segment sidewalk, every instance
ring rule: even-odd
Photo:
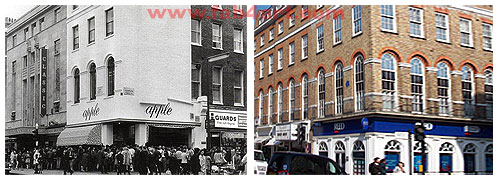
[[[33,169],[26,169],[22,170],[12,170],[10,171],[10,175],[35,175]],[[116,175],[116,172],[110,172],[107,174],[100,174],[102,173],[97,171],[91,172],[82,172],[76,171],[72,174],[75,175]],[[63,175],[63,171],[61,170],[43,170],[43,173],[40,175]],[[131,172],[131,175],[139,175],[139,173],[137,172]],[[69,173],[68,174],[69,176]]]

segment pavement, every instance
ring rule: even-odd
[[[16,170],[11,170],[9,174],[10,175],[35,175],[33,169],[25,169],[23,170],[20,169]],[[116,175],[116,172],[110,172],[107,174],[100,174],[102,173],[98,171],[92,172],[82,172],[76,171],[72,174],[75,175]],[[63,175],[64,172],[61,170],[43,170],[41,175]],[[137,172],[131,172],[131,175],[139,175],[139,173]],[[37,173],[36,175],[38,175]],[[69,173],[68,174],[69,176]]]

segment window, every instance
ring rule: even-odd
[[[293,42],[289,44],[289,65],[290,65],[294,64],[295,60],[295,48],[294,44],[295,46],[294,42]]]
[[[271,28],[269,31],[269,41],[272,41],[274,38],[274,28]]]
[[[262,34],[261,37],[260,46],[262,47],[264,45],[265,35],[266,34]]]
[[[460,18],[460,44],[464,46],[469,46],[469,47],[473,46],[472,39],[472,33],[471,24],[471,20]]]
[[[243,33],[241,29],[234,29],[234,51],[236,52],[243,53]]]
[[[256,40],[254,40],[254,51],[256,51],[257,43],[256,45]]]
[[[413,147],[413,151],[414,155],[413,158],[414,162],[413,169],[414,173],[420,173],[427,172],[428,158],[428,153],[430,149],[429,143],[428,145],[427,142],[424,146],[422,143],[423,142],[416,142]],[[425,163],[424,161],[425,158]]]
[[[279,34],[283,33],[284,29],[284,25],[283,21],[281,21],[278,23],[278,27],[279,29],[278,34]]]
[[[191,67],[191,80],[192,100],[196,100],[200,95],[201,97],[201,65],[199,64],[192,64]]]
[[[492,26],[493,25],[484,23],[482,24],[483,38],[483,48],[486,50],[492,50]]]
[[[337,64],[335,67],[335,106],[336,114],[342,114],[343,112],[343,71],[343,67],[341,63],[337,63]]]
[[[309,5],[302,5],[302,19],[304,19],[308,17],[308,11],[309,13],[308,6]]]
[[[466,145],[465,146],[463,151],[464,155],[464,172],[467,173],[472,173],[476,171],[476,165],[475,167],[476,158],[475,160],[477,148],[474,144],[470,143]]]
[[[353,165],[353,175],[365,175],[365,149],[364,145],[361,140],[357,140],[354,142],[352,155]]]
[[[328,157],[328,147],[326,143],[325,142],[321,142],[319,146],[319,155],[326,157]]]
[[[115,66],[114,59],[115,58],[112,57],[108,58],[107,65],[108,81],[107,79],[108,84],[107,86],[108,96],[110,96],[114,95],[115,85]]]
[[[263,100],[264,94],[262,90],[260,90],[259,99],[259,123],[258,121],[257,125],[262,125],[263,119],[263,115],[264,107],[263,109],[264,105]]]
[[[90,100],[95,100],[96,98],[96,69],[96,65],[93,63],[91,63],[90,66],[90,71],[89,69],[90,75],[90,93]]]
[[[78,8],[80,6],[78,5],[72,5],[72,10],[74,10]]]
[[[337,141],[335,144],[334,150],[335,156],[335,160],[343,170],[345,170],[346,158],[346,151],[344,143],[340,141]]]
[[[291,13],[289,17],[289,23],[290,25],[289,26],[291,27],[295,25],[295,14],[293,13]]]
[[[15,114],[17,98],[16,96],[17,92],[16,88],[17,76],[16,63],[15,59],[12,63],[11,67],[12,73],[11,85],[12,97],[13,98],[11,103],[11,107],[14,113],[13,114],[12,120],[15,120]]]
[[[235,77],[234,94],[234,104],[240,106],[244,105],[243,104],[244,93],[243,89],[244,75],[243,71],[239,70],[235,70]]]
[[[306,59],[308,56],[308,37],[309,36],[305,35],[303,36],[302,37],[302,59]]]
[[[289,85],[289,116],[289,120],[295,120],[295,83],[293,79],[291,79]]]
[[[73,29],[73,50],[75,50],[79,48],[79,33],[78,26],[79,25],[75,26],[71,29]]]
[[[453,172],[453,152],[454,148],[452,144],[447,142],[444,142],[439,149],[439,158],[440,156],[439,163],[439,171],[442,173],[448,173]]]
[[[212,48],[221,49],[222,51],[222,34],[221,25],[213,23],[212,26]]]
[[[56,8],[58,9],[54,10],[54,22],[56,23],[60,21],[62,19],[61,14],[61,8]]]
[[[362,31],[362,7],[359,5],[352,7],[353,21],[353,36],[355,36],[361,33]]]
[[[334,44],[337,44],[341,42],[342,40],[342,24],[341,15],[338,15],[334,20]]]
[[[27,68],[28,64],[27,56],[23,56],[23,68]]]
[[[413,98],[412,99],[412,111],[414,112],[423,113],[423,103],[424,97],[423,92],[424,88],[424,80],[423,75],[424,77],[423,65],[420,59],[415,57],[411,59],[411,70],[410,74],[411,78],[411,93]]]
[[[484,87],[485,93],[485,100],[487,105],[486,108],[486,118],[488,119],[492,119],[493,117],[493,74],[491,70],[490,69],[486,69],[484,73],[485,77],[485,83]]]
[[[268,94],[268,123],[273,123],[274,107],[274,101],[273,88],[271,87],[269,87]]]
[[[284,90],[283,92],[283,87],[281,83],[279,84],[278,85],[278,122],[282,122],[283,120],[283,94]]]
[[[359,55],[356,57],[355,64],[355,90],[355,95],[356,105],[355,110],[358,111],[363,111],[365,106],[364,95],[364,60],[363,56]]]
[[[45,22],[44,18],[40,18],[42,19],[39,19],[39,31],[40,33],[43,29],[44,27],[44,22]]]
[[[489,144],[486,148],[484,152],[485,152],[485,161],[486,171],[488,174],[492,174],[493,172],[493,145],[491,144]]]
[[[80,102],[80,75],[79,75],[80,73],[78,68],[77,67],[74,71],[74,102],[75,104]]]
[[[111,8],[105,11],[106,17],[106,36],[109,36],[114,34],[114,15],[113,8]]]
[[[281,70],[283,67],[283,48],[280,48],[278,51],[278,70]]]
[[[31,27],[32,36],[35,36],[37,33],[37,26],[36,22],[32,24]]]
[[[220,67],[213,67],[212,74],[212,91],[213,103],[222,104],[222,68]]]
[[[273,65],[274,61],[273,58],[273,54],[270,54],[269,57],[269,63],[268,61],[269,65],[268,63],[269,67],[269,74],[272,74],[273,72]]]
[[[450,103],[449,96],[450,89],[449,76],[449,69],[446,63],[442,62],[439,62],[437,66],[438,70],[437,75],[438,97],[439,101],[439,114],[443,114],[445,115],[449,114],[450,109],[449,106],[449,101]]]
[[[29,28],[25,28],[24,31],[24,41],[26,41],[28,39],[29,35]],[[14,45],[15,47],[15,42]]]
[[[192,19],[191,22],[191,42],[192,44],[201,45],[201,22],[200,20]]]
[[[325,92],[326,88],[325,83],[325,73],[323,69],[321,69],[318,74],[318,117],[321,117],[319,118],[325,117],[325,103],[326,97]]]
[[[88,32],[89,30],[88,37],[88,42],[89,44],[95,42],[95,19],[93,16],[92,18],[88,19]]]
[[[60,43],[60,39],[59,39],[55,41],[54,42],[54,54],[59,54],[60,52],[60,46],[61,48]]]
[[[382,5],[380,6],[381,12],[381,29],[385,31],[396,32],[396,27],[395,13],[395,9],[393,5]]]
[[[302,119],[307,119],[308,117],[308,94],[308,79],[307,75],[304,75],[302,79],[302,113]]]
[[[393,111],[396,107],[396,88],[395,84],[396,82],[395,77],[396,79],[395,59],[393,55],[389,53],[386,53],[382,55],[382,87],[383,101],[382,99],[383,105],[383,109],[389,110]]]
[[[436,40],[438,41],[449,42],[449,30],[448,25],[449,27],[448,15],[440,13],[436,13],[435,15],[436,21]]]
[[[218,9],[222,9],[222,5],[212,5],[212,8]]]
[[[474,107],[473,86],[474,88],[473,82],[473,78],[474,74],[471,68],[467,65],[465,65],[462,69],[462,92],[464,104],[464,112],[465,116],[471,117],[474,116]]]
[[[12,37],[13,47],[17,45],[17,35],[13,35]]]
[[[260,67],[259,78],[263,78],[264,72],[264,59],[261,59],[260,62]]]
[[[324,50],[324,26],[322,25],[317,28],[317,52],[320,52]]]
[[[409,10],[409,14],[410,32],[410,36],[420,37],[424,37],[423,20],[423,10],[421,9],[410,7]]]

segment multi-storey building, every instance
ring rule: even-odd
[[[338,162],[350,174],[367,174],[369,162],[376,157],[386,158],[390,173],[398,161],[406,163],[406,171],[434,173],[491,173],[493,166],[492,87],[493,57],[492,46],[493,6],[394,6],[390,5],[374,6],[342,6],[301,5],[295,6],[272,6],[267,10],[259,12],[254,31],[255,88],[254,93],[255,110],[256,146],[265,150],[293,150],[306,151],[329,157]],[[409,141],[414,125],[421,120],[425,122],[427,136],[424,155],[422,145]],[[307,124],[307,146],[297,143],[294,136],[294,125]]]
[[[38,146],[50,146],[55,145],[59,133],[63,130],[66,123],[66,84],[65,80],[66,60],[66,12],[66,6],[57,6],[41,5],[35,7],[13,22],[6,28],[6,62],[5,121],[5,130],[8,145],[18,149],[31,148],[38,144]],[[38,136],[34,137],[37,128]]]
[[[190,6],[129,6],[91,5],[79,6],[68,6],[67,33],[68,58],[66,77],[68,88],[67,98],[68,118],[66,129],[58,137],[57,145],[135,145],[155,145],[174,146],[185,145],[191,147],[203,148],[206,135],[204,125],[200,121],[202,106],[199,102],[191,100],[190,78],[191,68],[190,18],[161,18],[155,11],[189,10]]]
[[[192,76],[191,81],[192,99],[195,100],[201,96],[208,96],[210,121],[207,122],[210,145],[217,146],[241,146],[246,144],[246,124],[247,120],[246,107],[246,74],[246,19],[244,15],[246,12],[246,6],[236,5],[192,5],[191,10],[194,14],[191,18],[191,30]],[[212,62],[210,59],[221,59]]]

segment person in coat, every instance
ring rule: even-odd
[[[380,158],[376,157],[373,162],[369,164],[369,170],[370,174],[375,175],[381,175],[382,173],[382,166],[380,164]]]

